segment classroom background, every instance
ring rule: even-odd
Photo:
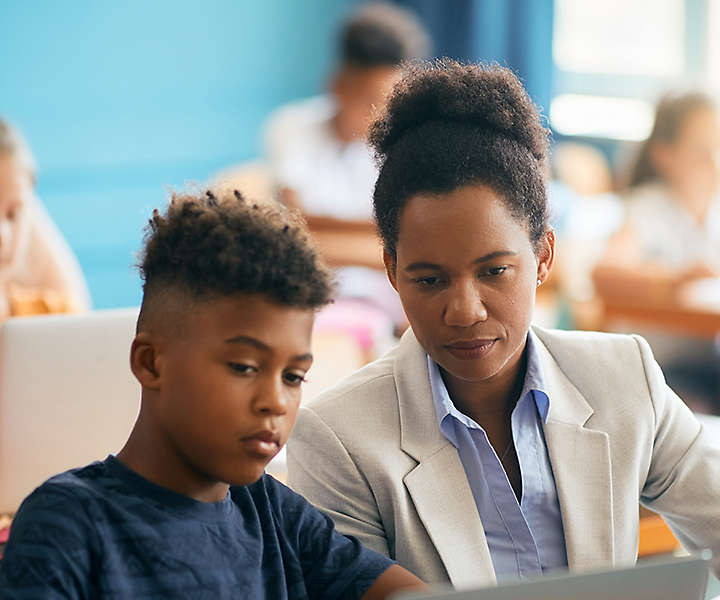
[[[148,212],[166,198],[168,187],[179,187],[188,181],[205,181],[221,169],[259,157],[261,124],[271,111],[289,101],[320,93],[332,67],[336,26],[357,0],[250,1],[216,0],[200,4],[183,0],[121,3],[83,0],[67,4],[47,0],[33,3],[5,2],[0,9],[0,113],[24,133],[38,161],[37,193],[78,257],[88,282],[94,309],[138,305],[141,285],[133,265]],[[630,143],[648,135],[654,102],[662,91],[689,83],[720,86],[720,8],[714,0],[608,0],[602,3],[587,0],[407,0],[398,3],[414,10],[432,34],[434,53],[467,60],[493,60],[515,69],[551,124],[557,141],[569,139],[590,143],[614,164]]]
[[[234,0],[127,2],[96,0],[18,2],[0,2],[0,115],[24,135],[37,163],[35,194],[77,257],[89,291],[92,312],[33,328],[12,318],[0,337],[0,401],[5,393],[5,445],[24,446],[31,431],[33,452],[0,469],[0,475],[17,482],[15,495],[0,507],[0,535],[9,522],[1,520],[42,477],[86,461],[87,451],[122,442],[137,411],[137,386],[127,369],[127,350],[141,297],[141,282],[135,264],[150,211],[186,185],[241,181],[249,196],[271,194],[263,138],[269,118],[283,106],[325,93],[338,67],[337,34],[346,17],[368,2],[357,0]],[[622,248],[613,250],[626,218],[628,173],[635,157],[653,129],[657,104],[663,94],[699,90],[717,102],[720,92],[720,0],[396,0],[394,4],[413,12],[430,35],[431,56],[500,63],[518,74],[552,132],[548,185],[558,251],[552,279],[540,288],[535,317],[537,323],[554,327],[638,332],[647,337],[672,386],[696,412],[720,415],[720,149],[720,138],[704,140],[716,187],[712,201],[718,217],[698,255],[707,262],[707,272],[687,278],[688,288],[679,293],[677,273],[653,283]],[[318,316],[313,345],[317,359],[303,397],[309,398],[382,353],[407,324],[394,298],[381,308],[348,295]],[[342,224],[308,220],[334,268],[379,267],[380,249],[368,218]],[[639,549],[641,557],[676,551],[679,544],[660,519],[647,514]],[[677,246],[662,249],[668,265],[695,234],[690,226],[683,235],[656,230],[658,240],[673,239]],[[62,441],[63,453],[54,454],[65,428],[85,436]],[[46,472],[29,471],[42,455]],[[720,436],[719,417],[706,422]],[[370,296],[387,300],[373,287]]]

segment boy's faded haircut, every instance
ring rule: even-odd
[[[332,290],[329,273],[310,242],[303,222],[297,214],[279,204],[256,204],[246,201],[238,191],[218,193],[207,191],[203,194],[174,194],[165,214],[155,210],[147,228],[139,268],[143,284],[143,299],[137,329],[144,330],[151,313],[156,313],[176,301],[192,301],[241,293],[262,295],[279,304],[297,308],[319,308],[329,302]]]

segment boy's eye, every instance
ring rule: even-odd
[[[257,372],[257,368],[251,365],[241,363],[227,362],[228,366],[235,372],[242,375],[248,375]]]
[[[424,277],[417,278],[413,280],[415,283],[421,287],[432,287],[436,285],[440,282],[440,278],[437,276],[428,276]]]
[[[299,386],[303,383],[307,383],[307,380],[304,373],[298,372],[287,372],[283,374],[284,381],[289,385],[294,386]]]
[[[496,267],[491,267],[488,269],[488,273],[493,276],[497,276],[500,275],[507,270],[508,266],[498,266]]]

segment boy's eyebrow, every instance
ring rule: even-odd
[[[487,254],[478,258],[473,261],[473,264],[477,264],[500,257],[507,256],[515,256],[519,253],[509,250],[499,250]],[[420,261],[422,262],[416,262],[411,264],[404,269],[406,272],[427,269],[438,269],[442,267],[434,263]]]
[[[225,343],[233,344],[238,343],[252,346],[264,352],[271,352],[272,349],[265,343],[253,337],[244,335],[239,335],[225,340]],[[294,361],[312,361],[314,356],[310,353],[303,354],[292,357]]]

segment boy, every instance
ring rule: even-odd
[[[142,386],[141,410],[129,440],[117,456],[52,477],[25,500],[14,521],[0,571],[0,598],[83,598],[104,596],[116,598],[381,598],[398,589],[423,584],[399,566],[334,531],[330,519],[262,471],[286,441],[298,410],[301,385],[311,364],[310,341],[315,309],[329,302],[329,280],[301,228],[281,207],[248,206],[240,196],[218,199],[208,191],[206,197],[176,196],[164,216],[155,211],[150,222],[141,268],[144,295],[130,358],[132,371]]]

